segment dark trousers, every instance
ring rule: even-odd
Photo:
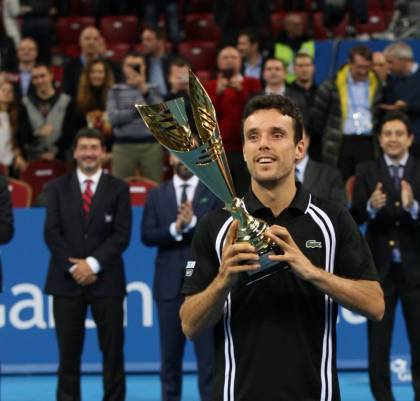
[[[411,287],[405,282],[399,263],[392,266],[391,276],[384,281],[385,303],[385,314],[383,320],[379,322],[368,321],[368,345],[369,373],[371,390],[376,401],[395,401],[391,388],[390,367],[390,353],[396,306],[398,299],[401,299],[402,308],[411,350],[411,364],[412,378],[415,397],[415,401],[420,401],[420,287]]]
[[[59,351],[59,359],[57,401],[81,401],[80,382],[80,367],[85,331],[85,322],[88,305],[90,305],[93,318],[96,324],[100,349],[102,353],[103,373],[103,384],[104,392],[103,401],[123,401],[125,397],[125,380],[123,346],[124,342],[123,315],[123,297],[95,297],[88,294],[76,297],[69,297],[53,296],[53,311]]]
[[[343,135],[338,162],[338,167],[341,172],[344,183],[351,176],[355,174],[356,165],[361,162],[374,159],[374,152],[373,137],[366,135]]]
[[[160,335],[161,383],[162,401],[181,401],[182,377],[182,363],[186,338],[182,332],[181,323],[179,316],[179,310],[184,298],[180,298],[172,300],[157,302]],[[212,398],[212,381],[214,354],[214,344],[212,331],[208,330],[201,335],[198,339],[194,341],[194,347],[197,361],[199,390],[201,401],[210,401]]]

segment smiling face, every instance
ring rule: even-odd
[[[396,119],[396,120],[387,121],[387,122],[383,124],[379,138],[379,142],[382,149],[384,153],[392,159],[396,161],[401,160],[408,151],[413,141],[413,135],[409,133],[409,132],[405,124],[401,121]]]
[[[78,168],[86,175],[91,175],[97,172],[101,165],[103,157],[105,153],[105,149],[102,145],[100,140],[96,138],[80,137],[78,140],[73,152],[73,156],[77,163]]]
[[[295,168],[295,163],[303,157],[304,147],[302,139],[295,143],[295,136],[293,120],[290,116],[281,114],[277,109],[261,109],[253,113],[246,118],[244,122],[244,141],[243,150],[244,158],[253,181],[264,187],[272,187],[277,185],[288,179],[294,180]]]
[[[92,65],[89,72],[89,81],[92,86],[96,87],[100,87],[104,84],[106,76],[106,68],[103,62],[102,61],[98,61],[93,64]]]

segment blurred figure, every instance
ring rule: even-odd
[[[13,176],[18,176],[20,172],[26,168],[26,162],[22,156],[22,152],[17,143],[18,109],[12,84],[6,81],[0,84],[0,163],[8,167],[9,169],[9,173]]]
[[[261,0],[257,2],[252,0],[217,0],[213,2],[214,6],[214,18],[217,24],[219,25],[222,36],[220,46],[236,46],[239,32],[243,29],[251,29],[257,32],[261,32],[267,25],[269,21],[271,2],[270,0]]]
[[[6,36],[6,33],[2,30],[0,30],[0,71],[7,71],[11,72],[16,70],[17,64],[16,51],[14,41],[10,37]]]
[[[99,347],[102,353],[103,401],[124,401],[126,390],[124,363],[124,300],[126,293],[126,284],[123,259],[122,255],[130,241],[132,219],[128,185],[124,182],[102,171],[101,162],[105,151],[103,136],[96,129],[82,128],[75,136],[73,147],[73,157],[77,164],[77,170],[53,181],[48,185],[48,198],[44,231],[45,241],[51,254],[44,292],[53,298],[53,312],[59,355],[58,377],[56,395],[56,401],[81,400],[80,377],[80,369],[85,333],[85,321],[89,307],[97,329]]]
[[[75,110],[73,101],[67,94],[61,93],[57,93],[53,85],[53,75],[48,66],[44,64],[38,63],[32,69],[32,80],[35,90],[33,94],[29,94],[22,99],[22,104],[19,113],[19,128],[17,140],[26,162],[40,158],[48,160],[57,159],[66,160],[73,139],[75,122]]]
[[[418,239],[419,227],[420,173],[420,163],[408,153],[414,138],[411,132],[408,118],[400,112],[391,112],[384,119],[379,136],[379,141],[383,154],[378,160],[366,162],[358,166],[353,194],[352,215],[358,224],[367,223],[366,237],[379,273],[385,297],[385,315],[381,322],[368,321],[368,348],[370,385],[375,400],[379,401],[395,399],[392,393],[390,371],[390,354],[396,306],[400,299],[410,345],[412,382],[415,400],[420,400],[420,268],[420,251]]]
[[[153,295],[157,305],[159,324],[161,367],[161,399],[167,401],[180,401],[182,384],[182,362],[186,338],[182,331],[179,310],[184,298],[181,293],[181,289],[185,274],[185,267],[190,258],[190,246],[196,225],[203,215],[210,211],[222,207],[221,203],[206,186],[199,181],[181,161],[171,154],[170,161],[173,171],[173,178],[149,192],[144,210],[141,228],[141,239],[146,246],[158,246],[154,275]],[[211,330],[206,330],[193,342],[197,358],[199,389],[201,401],[211,401],[214,352],[213,336]]]
[[[233,179],[238,194],[244,194],[249,185],[249,175],[243,160],[241,134],[241,123],[243,110],[249,98],[261,90],[261,86],[259,80],[249,77],[245,77],[240,73],[241,69],[241,58],[239,52],[236,48],[228,46],[220,50],[217,59],[218,72],[217,78],[210,81],[206,87],[208,93],[214,105],[222,137]]]
[[[16,49],[19,44],[21,39],[21,35],[18,18],[20,14],[20,0],[3,0],[2,9],[2,17],[4,30],[7,36],[13,39]]]
[[[80,78],[84,65],[88,62],[96,58],[100,58],[104,49],[104,42],[99,31],[96,27],[91,26],[85,28],[81,33],[79,39],[79,43],[81,50],[80,57],[71,59],[64,65],[63,80],[63,91],[73,97],[76,97],[77,90]],[[116,81],[119,81],[121,74],[118,65],[107,60],[113,71]]]
[[[127,55],[123,62],[123,72],[125,76],[125,83],[114,85],[108,93],[106,109],[111,124],[113,128],[114,143],[112,149],[112,172],[116,177],[124,178],[138,174],[160,183],[162,179],[163,150],[161,146],[154,138],[133,105],[138,104],[154,104],[162,101],[155,87],[150,85],[146,80],[147,70],[144,58],[140,53],[132,52]]]
[[[259,39],[257,33],[249,29],[245,29],[240,31],[238,38],[237,46],[236,46],[242,57],[242,74],[245,76],[252,77],[261,80],[262,78],[262,69],[264,62],[264,58],[262,53],[260,49],[260,44]]]
[[[263,92],[256,94],[264,94],[268,95],[271,94],[275,94],[284,96],[288,96],[288,86],[285,81],[286,73],[286,68],[285,64],[282,60],[274,58],[268,58],[265,62],[263,69],[263,81],[265,85]]]
[[[372,69],[375,71],[379,78],[381,82],[383,87],[385,87],[387,79],[389,73],[389,69],[384,53],[379,51],[374,51],[372,57]]]
[[[311,113],[311,124],[313,135],[321,135],[322,151],[322,161],[336,166],[340,169],[344,182],[355,172],[355,167],[360,162],[374,159],[375,138],[373,132],[379,116],[379,107],[382,96],[382,91],[380,83],[375,73],[371,70],[372,62],[372,51],[364,45],[357,45],[350,50],[348,63],[341,67],[334,77],[319,86]]]
[[[147,23],[147,25],[153,28],[157,28],[158,24],[159,17],[163,12],[165,20],[165,25],[169,39],[176,47],[180,39],[179,34],[180,29],[179,25],[178,4],[177,0],[143,0],[144,18]]]
[[[297,181],[301,182],[306,190],[317,197],[329,200],[345,207],[347,203],[343,181],[339,170],[335,167],[312,160],[308,154],[308,150],[311,144],[310,138],[306,130],[303,130],[304,152],[303,158],[297,161],[296,168],[296,177]]]
[[[16,91],[17,99],[28,95],[28,93],[34,90],[32,83],[32,67],[36,64],[38,56],[38,47],[35,41],[31,38],[27,37],[22,39],[18,47],[18,76],[16,86]]]
[[[164,31],[158,28],[154,29],[150,28],[146,28],[142,34],[142,41],[143,51],[146,56],[147,72],[147,78],[151,85],[157,88],[161,96],[165,96],[168,91],[168,84],[167,80],[170,61],[173,57],[165,50],[166,42],[166,36]]]
[[[314,59],[315,55],[315,44],[313,40],[309,38],[305,30],[304,22],[300,14],[289,13],[284,20],[284,29],[276,38],[273,51],[274,57],[283,60],[288,69],[287,81],[291,82],[295,79],[295,75],[293,69],[294,58],[296,53],[306,53]]]
[[[96,128],[103,134],[106,142],[106,147],[109,152],[112,142],[112,127],[109,121],[106,111],[106,101],[108,93],[112,86],[115,82],[112,70],[106,61],[99,59],[88,61],[82,72],[79,83],[76,100],[76,108],[81,118],[80,127],[86,126],[90,128]]]
[[[390,72],[386,87],[384,92],[383,103],[381,107],[385,112],[398,110],[403,112],[410,118],[410,127],[411,131],[414,135],[414,142],[411,151],[416,157],[420,157],[420,70],[418,65],[415,61],[412,49],[409,45],[403,42],[398,42],[390,45],[384,49],[384,53]]]

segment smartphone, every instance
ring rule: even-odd
[[[229,79],[233,77],[234,73],[234,69],[233,68],[229,68],[221,71],[223,77],[227,79]]]

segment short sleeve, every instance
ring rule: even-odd
[[[219,259],[216,252],[215,243],[215,239],[212,234],[213,230],[210,223],[213,213],[209,213],[200,220],[195,230],[191,246],[191,254],[192,259],[188,261],[185,270],[185,278],[182,290],[183,295],[191,295],[203,291],[214,279],[218,273],[219,269]]]
[[[377,272],[372,255],[366,241],[358,227],[348,211],[343,208],[338,217],[338,222],[337,226],[339,229],[337,241],[335,264],[335,273],[343,277],[351,279],[355,279],[374,280],[379,281]]]

